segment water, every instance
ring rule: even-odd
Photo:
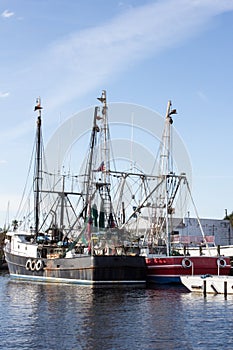
[[[76,350],[83,349],[94,350],[157,349],[161,350],[182,349],[189,350],[214,349],[233,349],[233,296],[228,296],[226,300],[223,295],[205,297],[189,293],[182,287],[126,288],[106,288],[92,289],[91,287],[34,283],[11,280],[7,273],[1,273],[0,278],[0,349],[42,350]]]

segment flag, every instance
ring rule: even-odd
[[[101,171],[105,171],[104,161],[102,161],[100,165],[96,171],[101,172]]]

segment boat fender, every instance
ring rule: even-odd
[[[182,266],[185,268],[190,268],[192,265],[192,263],[190,259],[186,258],[185,257],[182,261]]]
[[[36,262],[34,259],[31,263],[31,269],[33,272],[36,268]]]
[[[37,271],[41,271],[39,270],[43,269],[43,261],[42,260],[38,260],[36,263],[35,268]]]
[[[226,263],[225,259],[221,258],[220,257],[217,261],[217,265],[220,267],[226,267]]]
[[[26,266],[26,270],[31,270],[31,267],[32,263],[31,259],[29,259],[26,261],[25,268]]]

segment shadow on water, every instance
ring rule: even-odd
[[[53,284],[12,280],[7,273],[0,273],[0,303],[1,349],[18,349],[29,350],[41,348],[45,350],[74,349],[102,350],[125,349],[131,348],[143,350],[152,349],[204,349],[208,347],[212,350],[220,348],[215,345],[223,344],[224,349],[232,349],[232,342],[227,344],[232,337],[230,329],[233,326],[231,316],[233,309],[233,299],[227,301],[222,298],[205,298],[188,293],[182,285],[150,285],[145,287],[95,288],[85,286]],[[210,334],[208,338],[201,335]],[[222,325],[221,330],[218,324]]]

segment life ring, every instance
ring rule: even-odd
[[[190,259],[186,258],[185,257],[182,261],[182,266],[185,268],[190,268],[192,265],[192,261]]]
[[[221,258],[220,257],[217,261],[217,265],[222,268],[226,267],[226,263],[225,259]]]
[[[25,268],[26,266],[26,270],[31,270],[31,267],[32,263],[31,259],[29,259],[26,261]]]
[[[31,263],[31,271],[34,271],[36,268],[36,262],[34,259]]]
[[[43,261],[42,260],[38,260],[35,265],[35,269],[38,271],[40,271],[43,267]]]

